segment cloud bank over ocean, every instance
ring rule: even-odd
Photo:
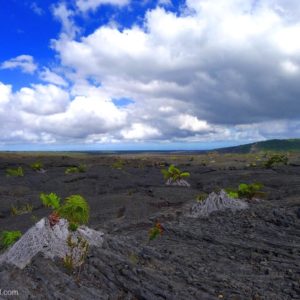
[[[297,137],[300,133],[300,20],[300,2],[291,0],[225,0],[211,1],[207,0],[159,1],[152,7],[144,6],[139,11],[131,0],[78,0],[69,3],[61,2],[43,7],[38,2],[31,6],[33,11],[39,11],[41,19],[47,10],[52,14],[53,23],[60,23],[60,31],[54,36],[49,36],[49,45],[53,56],[41,61],[24,44],[24,52],[0,61],[0,145],[25,144],[79,144],[158,143],[198,143],[252,141],[273,138]],[[117,20],[116,15],[112,15],[107,22],[97,22],[96,13],[103,14],[108,7],[114,7],[115,14],[136,9],[135,18],[129,25]],[[2,80],[1,72],[20,72],[32,79],[32,83],[16,87],[14,82]],[[84,23],[93,20],[93,30],[88,30]],[[119,105],[118,99],[130,99],[125,104]]]

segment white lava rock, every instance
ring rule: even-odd
[[[209,216],[212,212],[217,211],[222,211],[228,209],[234,212],[234,211],[241,210],[248,208],[248,204],[244,201],[240,199],[235,199],[228,197],[227,193],[223,190],[221,190],[219,194],[218,194],[214,192],[210,193],[207,198],[203,201],[198,203],[196,203],[191,207],[189,212],[188,215],[192,217],[205,217]]]
[[[47,218],[43,218],[27,231],[19,240],[0,256],[0,264],[5,262],[16,266],[22,269],[29,264],[31,260],[36,254],[41,253],[47,258],[54,259],[54,257],[65,258],[70,250],[66,241],[71,233],[72,240],[79,238],[85,239],[89,244],[89,245],[101,247],[103,242],[103,237],[104,233],[89,228],[85,226],[81,226],[74,232],[69,231],[68,227],[69,225],[68,221],[64,219],[60,219],[58,223],[52,227],[51,227]]]

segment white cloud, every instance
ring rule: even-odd
[[[167,6],[161,5],[147,12],[143,24],[121,30],[110,24],[100,26],[95,31],[84,36],[75,23],[75,14],[94,10],[106,1],[77,1],[77,11],[72,10],[63,3],[54,6],[54,14],[62,24],[62,33],[53,44],[61,63],[58,74],[46,67],[38,75],[47,83],[23,88],[14,93],[9,85],[0,84],[0,123],[7,132],[0,131],[1,139],[9,140],[9,131],[12,139],[20,139],[21,134],[31,141],[105,143],[121,141],[176,141],[251,140],[273,137],[289,137],[300,132],[300,108],[298,100],[300,96],[300,49],[298,36],[300,36],[300,3],[293,0],[269,0],[261,1],[239,0],[188,0],[179,13],[167,12]],[[130,105],[121,108],[114,105],[112,99],[125,98],[135,100]],[[108,3],[121,6],[130,2],[115,0]],[[64,78],[68,79],[68,86]]]
[[[152,127],[141,123],[133,123],[129,129],[125,129],[121,130],[121,134],[125,139],[134,140],[143,140],[157,137],[161,135],[158,129]]]
[[[172,4],[172,1],[170,0],[159,0],[158,3],[158,5],[169,6],[173,5]]]
[[[35,2],[32,2],[30,6],[30,7],[34,13],[40,16],[41,16],[45,13],[43,9]]]
[[[177,119],[179,129],[192,131],[195,132],[207,131],[212,128],[206,123],[208,122],[200,120],[197,117],[185,114],[186,115],[179,115]]]
[[[299,66],[295,63],[289,60],[287,60],[283,62],[282,61],[281,65],[284,71],[289,74],[297,74],[299,70]]]
[[[67,86],[68,84],[62,77],[48,69],[49,68],[44,67],[42,71],[39,74],[40,78],[44,81],[50,83],[61,86]]]
[[[76,3],[77,6],[80,11],[85,12],[91,10],[96,10],[99,6],[107,4],[111,5],[122,6],[128,5],[130,2],[130,0],[77,0]]]
[[[12,90],[12,89],[10,85],[4,85],[4,84],[0,82],[0,108],[1,110],[1,106],[5,105],[6,104],[10,101],[10,97]]]
[[[20,68],[22,72],[26,73],[33,74],[37,68],[37,66],[34,61],[33,57],[29,55],[21,55],[19,56],[18,56],[9,60],[5,61],[2,63],[0,68],[3,69],[11,69]]]
[[[68,8],[66,4],[67,3],[61,2],[52,7],[53,9],[53,14],[56,19],[60,22],[61,22],[62,28],[62,32],[60,36],[61,39],[71,38],[75,38],[76,34],[80,32],[79,27],[77,27],[73,19],[73,18],[75,14],[73,10],[69,9]]]
[[[39,85],[33,85],[32,88],[25,87],[20,89],[15,95],[17,103],[22,110],[26,112],[38,115],[49,115],[58,113],[65,110],[65,109],[69,103],[69,96],[67,92],[56,86],[51,84],[47,85]]]

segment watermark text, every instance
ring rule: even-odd
[[[19,296],[19,292],[18,290],[10,289],[1,289],[0,287],[0,296]]]

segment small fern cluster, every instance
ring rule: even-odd
[[[181,172],[179,168],[176,167],[172,164],[171,164],[168,169],[165,169],[161,170],[161,171],[163,175],[165,180],[169,180],[170,179],[175,182],[176,181],[177,181],[190,176],[190,173],[186,172]]]
[[[82,196],[78,195],[72,195],[66,198],[63,204],[60,203],[60,198],[54,193],[47,194],[41,193],[40,198],[45,207],[51,207],[54,211],[55,215],[67,219],[70,225],[70,230],[75,231],[79,225],[86,224],[89,219],[89,206],[86,200]]]
[[[242,198],[251,199],[255,197],[256,196],[265,196],[265,192],[264,194],[261,190],[263,188],[263,184],[259,183],[255,183],[251,184],[241,183],[238,187],[238,189],[231,189],[229,188],[225,189],[226,192],[230,198]]]
[[[20,231],[3,231],[1,234],[0,241],[1,239],[1,244],[3,248],[7,248],[14,244],[22,235]]]

